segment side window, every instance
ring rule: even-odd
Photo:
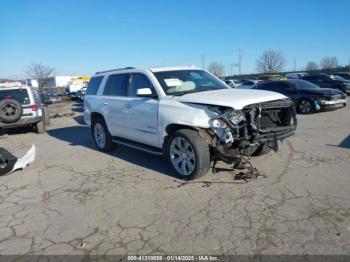
[[[135,97],[137,96],[136,93],[137,89],[144,88],[149,88],[153,91],[151,92],[155,92],[155,91],[152,84],[146,75],[138,73],[135,73],[131,75],[131,79],[129,89],[129,94],[127,94],[131,97]]]
[[[103,95],[116,96],[127,96],[128,94],[128,88],[129,78],[129,74],[116,74],[114,75],[110,75],[108,78],[104,91]]]
[[[259,89],[267,90],[271,91],[275,91],[276,88],[275,87],[274,83],[261,83],[263,84],[259,84]]]
[[[285,83],[279,83],[279,85],[280,89],[286,91],[291,92],[295,90],[295,89],[291,84]]]
[[[86,95],[96,95],[103,78],[103,76],[98,76],[100,77],[93,77],[90,81],[88,85],[87,92],[86,90]]]

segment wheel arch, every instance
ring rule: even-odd
[[[165,135],[163,139],[163,149],[164,149],[170,136],[175,132],[182,129],[188,129],[197,131],[197,129],[192,126],[183,124],[177,124],[171,123],[173,124],[168,124],[165,129]]]
[[[105,120],[102,114],[98,112],[92,112],[91,115],[90,120],[91,118],[91,123],[95,123],[93,122],[100,118],[104,120]]]

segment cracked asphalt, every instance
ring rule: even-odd
[[[49,254],[121,255],[128,254],[213,254],[350,254],[350,126],[349,107],[335,111],[303,116],[299,115],[296,135],[284,141],[278,152],[252,159],[252,163],[263,175],[249,182],[234,180],[230,172],[210,173],[198,182],[185,184],[171,176],[167,163],[161,158],[136,151],[120,146],[110,154],[98,152],[95,148],[89,130],[82,122],[81,107],[72,104],[76,116],[53,119],[47,134],[41,135],[21,130],[9,134],[8,138],[0,139],[0,145],[18,156],[22,155],[35,143],[37,150],[37,160],[24,170],[0,178],[0,255]],[[66,105],[69,112],[71,104]]]

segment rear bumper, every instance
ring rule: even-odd
[[[34,124],[41,121],[42,117],[38,117],[22,118],[19,120],[13,123],[6,123],[0,122],[0,128],[14,128],[22,126]]]

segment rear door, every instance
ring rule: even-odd
[[[125,138],[142,143],[153,146],[158,147],[158,119],[159,101],[157,97],[137,97],[137,90],[143,88],[147,88],[151,89],[153,94],[157,94],[151,82],[148,77],[144,74],[140,73],[132,73],[130,78],[130,82],[128,92],[127,102],[123,105],[122,110],[126,124],[125,127]]]
[[[109,76],[106,83],[105,87],[103,91],[102,101],[103,105],[102,111],[106,121],[107,126],[112,136],[116,136],[126,138],[125,132],[126,132],[125,126],[126,122],[125,115],[124,111],[129,101],[128,96],[128,87],[130,75],[126,73],[122,73],[120,74],[114,74]]]

